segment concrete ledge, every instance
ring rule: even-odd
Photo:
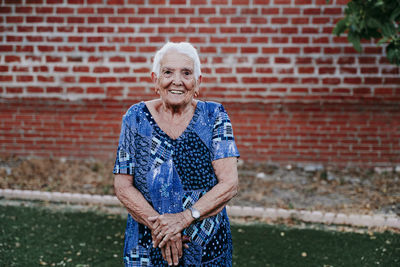
[[[382,214],[368,215],[336,213],[318,211],[296,210],[291,210],[271,208],[254,207],[232,206],[227,206],[227,211],[230,216],[235,217],[252,217],[275,220],[280,219],[287,219],[291,218],[300,220],[305,222],[331,224],[341,224],[366,227],[388,227],[400,229],[400,217],[390,214]],[[50,192],[46,192],[27,190],[0,189],[0,196],[7,199],[34,200],[80,204],[90,204],[110,206],[123,206],[115,196],[105,195],[96,195],[73,193]]]

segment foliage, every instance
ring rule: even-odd
[[[351,0],[347,5],[345,9],[345,17],[337,23],[333,31],[337,36],[347,31],[348,41],[352,43],[354,48],[360,52],[361,50],[360,40],[365,39],[370,40],[371,38],[380,39],[378,45],[386,44],[386,52],[388,60],[393,64],[400,65],[400,27],[399,23],[400,19],[400,0]]]

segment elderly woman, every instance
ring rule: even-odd
[[[166,43],[155,55],[151,76],[159,99],[138,103],[130,107],[123,117],[122,126],[114,170],[115,178],[114,185],[117,196],[129,212],[125,236],[124,260],[125,266],[165,266],[169,265],[190,266],[232,266],[232,242],[229,222],[225,208],[228,201],[236,195],[238,186],[237,163],[238,152],[234,139],[230,120],[222,105],[214,102],[204,102],[196,99],[201,81],[200,61],[195,49],[190,43]]]

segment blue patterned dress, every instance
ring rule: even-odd
[[[192,206],[198,199],[218,183],[211,161],[228,157],[238,157],[239,153],[235,143],[230,120],[222,105],[214,102],[208,102],[198,101],[193,117],[185,131],[176,139],[171,138],[159,128],[143,101],[131,106],[123,117],[120,137],[115,165],[113,170],[114,174],[129,174],[134,176],[134,185],[159,214],[178,213]],[[219,214],[194,223],[184,230],[184,234],[191,237],[189,248],[185,250],[178,266],[232,266],[232,242],[229,222],[225,208]],[[167,262],[163,260],[160,249],[152,247],[151,231],[128,215],[127,225],[125,235],[124,260],[125,266],[168,266]]]

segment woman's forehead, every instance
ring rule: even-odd
[[[161,68],[182,68],[193,69],[194,67],[194,62],[192,58],[191,58],[187,55],[179,52],[175,50],[170,50],[165,53],[165,54],[160,62],[160,63]]]

